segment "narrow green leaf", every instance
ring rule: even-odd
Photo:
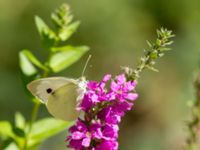
[[[146,67],[151,70],[155,72],[159,72],[159,70],[151,66],[147,65]]]
[[[61,27],[66,26],[72,22],[73,18],[73,16],[71,14],[69,5],[65,4],[62,4],[58,9],[57,8],[53,14],[52,12],[51,18],[53,22],[58,28],[63,28]]]
[[[61,28],[61,30],[60,30],[58,35],[61,41],[65,41],[76,31],[80,24],[80,22],[78,21],[75,22],[65,27]]]
[[[31,76],[36,74],[37,72],[37,70],[34,66],[30,61],[29,59],[24,52],[25,51],[20,51],[19,54],[20,67],[22,71],[23,74],[27,76]]]
[[[63,47],[58,47],[52,48],[52,52],[53,51],[56,53],[52,55],[50,59],[49,65],[53,71],[54,72],[58,72],[68,67],[80,59],[89,49],[87,46],[74,47],[70,46],[67,46]]]
[[[57,37],[53,30],[50,29],[46,24],[39,16],[35,16],[35,22],[39,33],[43,41],[44,45],[44,46],[49,47],[53,46],[56,42],[57,41]]]
[[[26,51],[20,51],[19,54],[19,61],[21,70],[20,71],[20,75],[23,83],[23,87],[26,93],[31,96],[30,91],[29,93],[26,87],[27,84],[31,81],[37,78],[38,74],[38,70],[37,69],[27,56]]]
[[[146,41],[148,46],[150,47],[148,48],[152,48],[153,46],[150,41],[146,40],[148,41]]]
[[[24,129],[25,127],[25,119],[21,113],[20,112],[16,112],[15,115],[15,126],[19,128]]]
[[[43,70],[49,71],[48,70],[48,68],[43,65],[29,50],[25,49],[26,50],[22,50],[21,53],[22,53],[28,58],[30,62],[39,68]]]
[[[67,122],[59,120],[52,118],[46,118],[41,120],[40,120],[35,123],[34,123],[31,134],[30,135],[30,140],[28,144],[30,146],[34,145],[35,143],[39,143],[45,139],[59,133],[60,132],[66,129],[70,126],[72,122]]]

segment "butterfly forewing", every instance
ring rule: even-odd
[[[62,77],[48,77],[50,78],[46,78],[35,80],[28,84],[27,87],[29,91],[43,103],[47,103],[48,99],[48,97],[58,89],[63,86],[69,84],[67,83],[72,83],[76,84],[77,81],[76,80]]]

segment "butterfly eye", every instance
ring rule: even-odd
[[[46,91],[48,94],[52,93],[53,90],[51,88],[47,88],[49,89],[46,89]]]

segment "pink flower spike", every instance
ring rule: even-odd
[[[138,95],[134,90],[136,86],[136,81],[126,81],[126,78],[124,74],[119,75],[114,79],[111,80],[111,75],[107,73],[100,82],[92,81],[88,81],[86,91],[82,99],[77,106],[77,109],[83,113],[80,115],[73,126],[69,128],[69,134],[66,139],[68,143],[68,147],[74,150],[82,150],[86,149],[93,150],[118,150],[118,138],[119,124],[122,118],[126,112],[130,111],[133,107],[134,103],[133,101],[137,99]]]

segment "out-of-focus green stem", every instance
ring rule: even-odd
[[[31,116],[30,128],[30,132],[31,131],[33,123],[34,123],[37,117],[38,111],[41,104],[40,102],[35,102],[34,105]]]
[[[37,117],[38,111],[41,104],[37,99],[32,100],[34,101],[34,104],[33,109],[31,114],[31,118],[27,133],[26,134],[25,141],[24,142],[24,146],[23,150],[27,150],[28,146],[28,142],[30,133],[31,133],[32,127]]]
[[[198,145],[198,137],[200,121],[200,73],[199,73],[196,78],[195,83],[194,81],[194,85],[196,92],[196,98],[191,107],[191,120],[187,123],[188,131],[188,136],[186,140],[186,145],[184,149],[185,150],[199,150]]]

